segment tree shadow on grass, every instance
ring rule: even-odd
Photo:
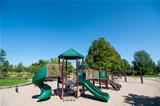
[[[124,96],[125,100],[125,102],[134,106],[160,106],[160,97],[159,96],[151,97],[146,96],[142,95],[130,94],[128,96]]]

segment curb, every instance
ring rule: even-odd
[[[15,85],[13,86],[0,86],[0,89],[3,89],[14,88],[17,86]],[[18,87],[25,86],[33,84],[32,82],[27,82],[29,83],[19,84]]]

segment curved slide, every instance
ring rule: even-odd
[[[41,91],[40,95],[37,97],[37,99],[42,100],[50,98],[51,94],[52,91],[50,86],[46,84],[44,84],[44,79],[46,79],[46,73],[47,67],[45,66],[41,68],[36,74],[33,78],[32,81],[35,85],[39,87]]]
[[[110,97],[108,93],[103,93],[105,92],[100,91],[100,89],[92,84],[89,80],[80,80],[80,84],[81,82],[93,95],[102,100],[106,102],[108,101]]]

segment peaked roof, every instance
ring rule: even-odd
[[[66,51],[57,57],[59,58],[63,58],[64,57],[66,59],[74,59],[78,58],[79,59],[83,59],[85,57],[83,55],[71,48],[72,49],[70,49]]]

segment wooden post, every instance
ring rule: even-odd
[[[56,95],[59,95],[59,83],[60,77],[58,77],[57,82],[57,86]],[[63,70],[60,70],[60,57],[58,60],[59,67],[59,71],[62,73],[61,71]],[[62,74],[61,73],[61,75],[62,75]]]
[[[58,77],[57,82],[57,86],[56,95],[59,95],[59,83],[60,77]]]
[[[92,77],[93,83],[95,86],[94,74],[94,69],[92,69]]]
[[[125,71],[124,76],[125,82],[127,82],[126,72]]]
[[[82,94],[85,94],[84,84],[83,86],[82,84]],[[83,66],[82,70],[84,71],[84,59],[82,59],[82,66]],[[83,80],[84,80],[84,79],[83,78]]]
[[[100,69],[99,72],[99,81],[100,91],[101,89],[101,80],[100,73]]]
[[[113,72],[111,75],[111,80],[113,81],[114,80],[113,76]]]
[[[65,81],[66,80],[67,82],[67,58],[66,60],[66,65],[65,69],[66,67],[65,73],[66,71],[65,75],[66,74],[65,78],[66,77]]]
[[[64,91],[64,59],[63,57],[62,66],[62,92],[61,99],[63,99]]]
[[[78,99],[79,95],[79,85],[78,72],[78,57],[76,60],[76,77],[77,89],[77,95],[76,95]]]
[[[107,73],[106,80],[106,89],[108,89],[108,85],[109,77],[108,68],[106,66],[106,75]]]
[[[143,78],[142,71],[140,71],[140,72],[141,84],[143,84]]]

